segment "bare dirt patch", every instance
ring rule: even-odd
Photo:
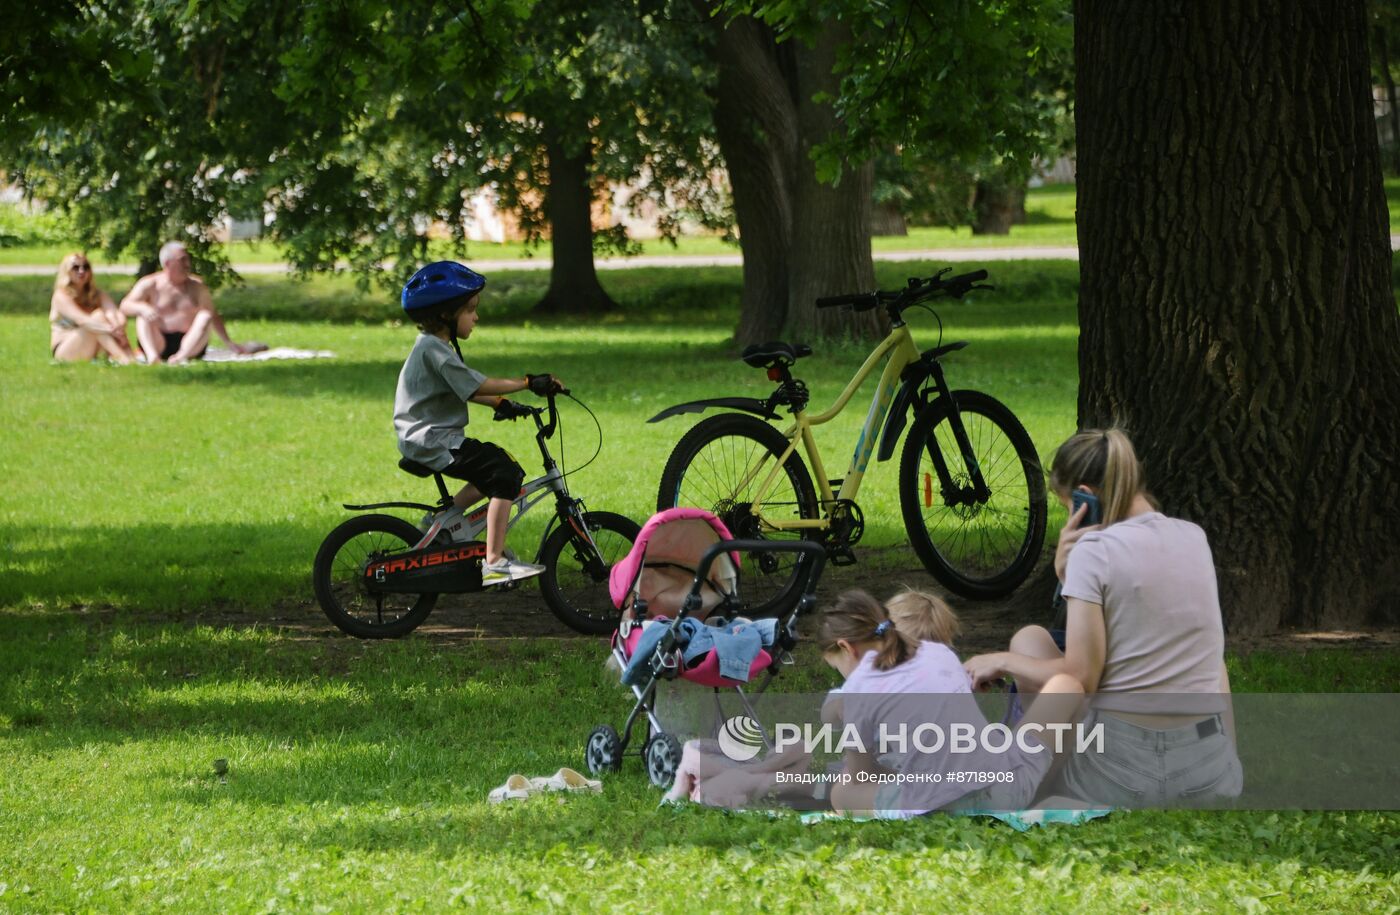
[[[1029,624],[1051,625],[1054,616],[1048,605],[1039,613],[1036,602],[1017,596],[997,601],[973,601],[948,595],[915,560],[902,561],[906,550],[865,551],[866,561],[843,567],[827,567],[818,588],[819,601],[827,601],[846,589],[861,588],[883,598],[907,585],[943,594],[960,618],[964,630],[956,648],[963,656],[1004,649],[1017,628]],[[535,585],[525,583],[517,589],[488,591],[470,595],[443,595],[431,615],[413,636],[445,645],[471,641],[528,638],[598,638],[575,633],[552,615]],[[102,616],[201,625],[272,628],[299,640],[332,641],[348,639],[329,623],[309,594],[305,599],[287,599],[264,611],[217,607],[176,614],[150,614],[87,609]],[[1326,648],[1388,650],[1400,647],[1400,628],[1364,630],[1290,631],[1251,636],[1227,635],[1228,650],[1245,655],[1257,651],[1305,651]],[[810,637],[813,620],[805,619],[799,625],[802,634]]]

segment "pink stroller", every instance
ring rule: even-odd
[[[665,731],[656,713],[657,687],[661,680],[682,679],[714,690],[718,708],[720,689],[733,689],[749,717],[757,718],[743,686],[761,673],[767,675],[757,690],[760,695],[783,663],[791,663],[789,651],[796,644],[795,620],[815,604],[815,588],[826,558],[822,545],[804,541],[733,540],[724,524],[710,512],[693,508],[672,508],[654,515],[643,527],[627,556],[613,566],[610,575],[610,597],[624,616],[611,642],[612,655],[637,699],[620,734],[609,724],[600,725],[589,735],[585,755],[586,767],[594,774],[619,770],[639,718],[645,717],[641,755],[653,785],[669,787],[681,758],[680,740]],[[799,552],[798,587],[791,605],[771,621],[772,641],[759,649],[748,665],[748,678],[730,662],[723,672],[720,650],[689,651],[706,624],[719,629],[745,625],[734,620],[745,615],[738,579],[741,552]]]

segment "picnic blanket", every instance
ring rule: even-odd
[[[277,360],[290,360],[332,358],[336,355],[332,351],[299,349],[288,347],[267,347],[262,344],[251,344],[264,347],[256,352],[238,354],[224,348],[209,348],[202,359],[207,362],[247,362]]]
[[[1016,811],[962,809],[945,811],[949,815],[970,817],[981,816],[993,818],[1005,823],[1020,832],[1025,832],[1035,826],[1044,826],[1052,824],[1080,825],[1090,820],[1106,816],[1112,812],[1112,808],[1092,808],[1086,809],[1064,808],[1036,808]],[[832,820],[842,820],[862,822],[873,821],[871,817],[851,817],[831,812],[819,811],[802,813],[799,818],[804,826]]]

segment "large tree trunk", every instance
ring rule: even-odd
[[[551,224],[551,242],[552,262],[549,287],[534,311],[550,313],[598,313],[616,308],[616,304],[602,288],[595,270],[591,216],[592,194],[591,180],[592,148],[586,143],[574,151],[555,137],[547,137],[546,144],[549,172],[547,209]]]
[[[850,40],[842,25],[828,25],[814,47],[804,47],[796,40],[778,43],[770,29],[751,17],[713,18],[718,32],[715,53],[719,74],[716,96],[717,134],[729,171],[744,258],[743,308],[734,341],[741,346],[772,339],[783,333],[800,338],[815,334],[863,337],[878,333],[882,320],[872,313],[853,317],[849,311],[823,313],[820,325],[811,303],[817,295],[873,288],[873,266],[870,259],[870,198],[873,167],[851,167],[837,188],[819,184],[809,157],[810,150],[839,127],[829,105],[812,102],[813,94],[837,90],[832,71],[841,40]],[[697,0],[697,9],[709,17],[709,6]]]
[[[734,337],[737,345],[744,346],[777,338],[785,323],[788,299],[788,278],[792,223],[792,172],[796,154],[797,120],[785,71],[791,69],[791,46],[776,44],[769,28],[751,17],[738,17],[726,23],[721,17],[714,20],[717,33],[715,52],[718,72],[715,115],[718,141],[727,163],[743,255],[743,283],[740,320]]]
[[[871,236],[908,236],[908,226],[904,215],[899,206],[892,201],[872,202]]]
[[[1136,5],[1128,17],[1115,0],[1077,0],[1075,5],[1079,247],[1081,260],[1079,420],[1084,427],[1119,422],[1132,433],[1164,510],[1203,524],[1214,548],[1226,624],[1236,632],[1396,619],[1400,589],[1400,326],[1390,285],[1391,256],[1373,115],[1362,0],[1251,0],[1222,4],[1174,1]]]
[[[1008,235],[1013,225],[1024,223],[1027,186],[1024,181],[1014,181],[995,176],[989,176],[976,181],[973,203],[974,219],[971,227],[973,235]]]
[[[790,334],[797,337],[815,332],[818,336],[861,339],[882,336],[887,330],[888,318],[878,309],[858,313],[847,307],[817,310],[814,303],[817,297],[874,290],[875,282],[871,246],[871,201],[874,169],[873,160],[856,166],[845,162],[840,180],[834,185],[819,181],[811,153],[817,144],[843,129],[830,103],[817,97],[837,95],[840,80],[834,72],[838,50],[850,41],[850,28],[834,20],[828,22],[810,46],[799,43],[796,49],[796,77],[799,142],[796,169],[793,237],[787,326]]]

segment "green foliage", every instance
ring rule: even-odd
[[[1028,177],[1031,158],[1058,150],[1065,142],[1067,99],[1071,84],[1072,21],[1066,0],[941,0],[931,3],[908,0],[879,4],[832,0],[817,3],[746,0],[725,5],[729,9],[750,12],[774,26],[787,40],[802,40],[826,21],[836,18],[848,24],[856,39],[843,53],[837,66],[841,74],[840,90],[831,101],[846,130],[828,139],[816,151],[819,173],[832,181],[839,175],[842,160],[864,161],[876,149],[896,148],[922,162],[987,167],[1018,163]]]
[[[12,248],[38,246],[62,246],[74,235],[68,220],[61,215],[48,212],[26,212],[14,204],[0,204],[0,248]]]
[[[594,151],[598,179],[637,184],[631,207],[660,207],[662,232],[674,233],[682,218],[725,223],[725,203],[708,180],[715,166],[697,30],[670,21],[667,4],[648,0],[603,7],[564,0],[497,0],[449,10],[436,3],[368,0],[298,6],[264,0],[203,4],[156,0],[128,0],[111,7],[78,6],[35,28],[35,39],[57,43],[59,59],[82,51],[96,58],[111,84],[100,88],[38,57],[31,63],[54,81],[56,97],[81,96],[82,107],[51,105],[10,77],[0,87],[14,106],[0,115],[0,155],[29,192],[71,215],[80,246],[148,260],[170,236],[187,240],[200,272],[217,284],[229,271],[212,231],[226,216],[276,216],[270,231],[299,269],[310,272],[346,262],[363,278],[381,276],[387,286],[428,253],[430,227],[446,226],[450,248],[461,256],[471,193],[492,187],[537,242],[544,232],[545,138]],[[608,250],[631,250],[614,232],[600,239]],[[406,266],[382,277],[386,261]]]

